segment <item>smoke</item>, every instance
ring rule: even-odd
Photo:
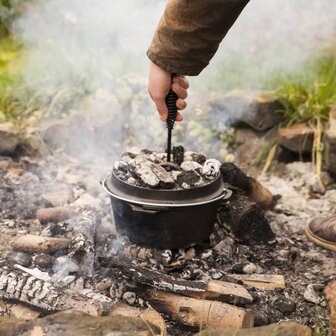
[[[16,32],[22,39],[26,47],[27,65],[25,71],[25,78],[36,90],[48,96],[53,89],[69,87],[91,97],[85,108],[90,113],[92,122],[110,120],[109,125],[99,130],[103,142],[116,144],[120,147],[127,145],[137,145],[141,147],[164,148],[165,134],[146,91],[146,76],[148,64],[146,52],[166,3],[162,0],[136,0],[118,1],[100,0],[95,2],[87,0],[45,0],[33,2],[16,22],[14,26]],[[192,79],[192,89],[197,90],[224,92],[237,87],[244,89],[255,89],[264,87],[264,81],[276,71],[289,72],[299,66],[316,51],[334,39],[336,28],[336,3],[332,0],[251,0],[223,42],[215,57],[199,77]],[[193,120],[195,109],[191,108],[185,112],[187,125],[178,127],[176,132],[182,142],[194,135],[189,144],[191,149],[209,150],[213,142],[218,141],[218,134],[207,123],[205,131],[199,124],[203,121],[209,120],[206,116]],[[193,94],[191,107],[201,103],[204,96]],[[199,146],[208,141],[207,148]],[[140,80],[130,74],[145,78]],[[227,114],[227,120],[233,119]]]

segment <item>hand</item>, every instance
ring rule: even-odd
[[[181,75],[178,75],[171,79],[171,74],[169,73],[152,62],[151,61],[149,70],[148,91],[150,95],[156,106],[158,112],[159,112],[161,120],[165,121],[168,116],[168,110],[166,104],[165,99],[171,88],[177,94],[178,98],[176,104],[179,111],[184,109],[188,106],[185,100],[187,97],[187,90],[189,87],[189,83],[186,77]],[[178,110],[176,120],[176,121],[180,121],[184,119],[182,115]]]

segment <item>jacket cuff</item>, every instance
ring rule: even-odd
[[[166,63],[163,59],[159,57],[149,49],[148,48],[147,55],[150,60],[161,68],[168,72],[172,74],[173,73],[178,75],[195,76],[199,75],[203,69],[204,68],[190,67],[187,66],[181,67]]]

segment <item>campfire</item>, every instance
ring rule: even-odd
[[[301,280],[302,260],[314,259],[313,248],[309,253],[302,237],[295,235],[290,238],[279,234],[276,240],[273,218],[285,213],[280,199],[255,179],[247,175],[231,162],[220,163],[201,154],[179,149],[180,162],[167,163],[165,154],[146,150],[125,153],[102,182],[109,195],[101,188],[91,189],[92,197],[87,188],[79,187],[70,167],[56,178],[74,186],[64,202],[62,194],[46,192],[41,202],[34,193],[26,206],[40,204],[34,218],[28,208],[20,221],[7,219],[7,227],[22,227],[12,240],[1,270],[0,281],[0,292],[3,299],[4,313],[16,314],[27,319],[47,315],[47,323],[52,320],[55,312],[75,310],[95,316],[108,315],[113,316],[140,317],[150,325],[155,334],[189,335],[205,328],[243,328],[266,325],[289,318],[309,324],[313,306],[324,302],[319,293],[318,281],[326,282],[331,273],[318,274],[312,270],[309,276],[316,280],[303,291],[312,308],[300,299],[305,282]],[[213,220],[206,236],[193,235],[198,228],[197,219],[189,215],[200,205],[190,206],[194,194],[189,194],[187,202],[192,210],[182,215],[186,223],[179,223],[172,236],[165,240],[160,238],[160,227],[139,244],[141,228],[135,229],[131,226],[126,229],[119,225],[114,204],[115,230],[110,201],[121,196],[113,185],[112,176],[120,183],[150,192],[152,202],[158,203],[160,198],[152,200],[154,194],[164,192],[161,202],[172,203],[165,193],[190,192],[219,183],[208,199],[220,198]],[[16,195],[21,195],[33,185],[52,183],[52,177],[43,175],[45,165],[57,164],[53,162],[22,161],[20,167],[9,159],[0,166],[8,172],[2,176],[3,186],[15,185]],[[15,216],[16,205],[7,201],[2,216]],[[122,202],[136,202],[138,195],[128,194]],[[143,199],[136,206],[148,206],[145,210],[155,212]],[[168,225],[174,225],[172,216],[168,207]],[[324,262],[329,265],[332,259],[325,257]],[[50,161],[61,159],[54,156]],[[82,167],[83,175],[87,167]],[[79,167],[72,163],[71,167]]]

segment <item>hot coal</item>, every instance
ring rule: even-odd
[[[127,152],[122,155],[120,161],[115,162],[113,170],[116,176],[126,183],[140,187],[155,189],[188,189],[204,185],[210,182],[214,177],[218,176],[220,164],[216,159],[207,160],[203,154],[191,152],[185,152],[182,146],[178,147],[174,147],[175,158],[174,163],[168,163],[166,154],[143,149],[138,154]]]

